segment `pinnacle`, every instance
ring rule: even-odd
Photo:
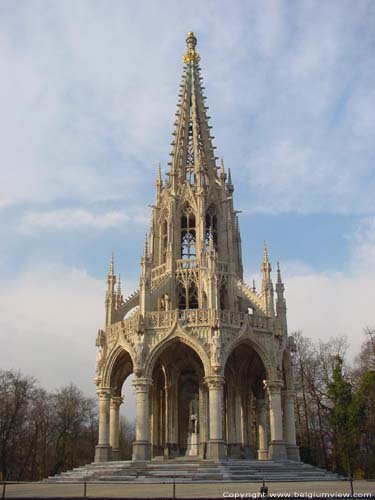
[[[263,257],[263,262],[267,262],[268,264],[268,253],[266,241],[264,240]]]
[[[109,273],[107,273],[111,276],[114,276],[114,252],[112,252],[110,263],[109,269]]]
[[[196,63],[198,63],[200,59],[200,57],[198,53],[196,53],[195,48],[197,43],[197,39],[194,34],[193,32],[188,32],[186,40],[187,47],[187,51],[184,56],[184,63],[188,63],[192,61]]]

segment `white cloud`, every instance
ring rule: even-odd
[[[95,386],[93,380],[95,373],[95,342],[97,330],[102,327],[105,315],[104,308],[105,281],[93,278],[83,271],[57,264],[48,264],[33,268],[9,282],[0,284],[0,369],[19,369],[24,373],[37,377],[42,386],[50,390],[60,387],[71,381],[76,384],[89,395],[95,396]],[[131,408],[127,415],[134,416],[134,400],[131,387],[127,387],[126,399]]]
[[[285,266],[285,280],[288,311],[289,331],[302,330],[305,335],[314,339],[325,339],[339,335],[346,335],[350,345],[349,353],[352,358],[357,354],[364,339],[363,328],[369,325],[375,325],[375,218],[366,218],[361,223],[358,229],[352,237],[352,256],[348,267],[340,272],[333,272],[318,273],[310,269],[304,269],[294,263]]]
[[[33,2],[20,6],[8,3],[0,22],[0,72],[7,76],[0,81],[0,120],[2,176],[0,187],[0,204],[55,202],[68,197],[82,202],[120,198],[126,202],[144,196],[144,181],[159,160],[167,161],[184,44],[184,33],[196,28],[209,104],[212,108],[219,155],[224,152],[228,165],[237,166],[238,183],[246,177],[256,211],[270,210],[260,200],[282,198],[283,204],[273,203],[272,211],[317,211],[322,207],[331,212],[372,212],[372,193],[375,187],[372,174],[374,123],[372,109],[374,84],[370,1],[364,1],[353,10],[350,3],[340,0],[317,6],[309,2],[294,5],[282,0],[267,2],[221,2],[219,10],[215,2],[195,2],[189,12],[181,5],[174,2],[140,4],[136,2],[111,2],[111,9],[95,1],[53,3],[48,8]],[[284,144],[290,144],[291,162],[300,157],[299,168],[285,166]],[[288,181],[277,186],[274,175],[279,167]],[[262,182],[257,183],[258,172],[265,165],[272,166],[261,174]]]
[[[75,209],[63,209],[48,211],[26,213],[21,219],[18,228],[19,232],[26,234],[42,231],[50,231],[73,230],[84,228],[94,228],[100,230],[112,228],[124,223],[130,224],[134,224],[138,223],[147,224],[149,218],[141,213],[135,214],[130,212],[118,211],[112,211],[97,213],[81,208]]]

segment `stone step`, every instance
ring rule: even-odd
[[[92,463],[55,476],[49,477],[44,481],[53,483],[64,482],[102,481],[127,482],[154,482],[158,481],[165,482],[209,482],[220,481],[239,482],[261,482],[264,478],[267,482],[282,481],[316,481],[337,480],[342,479],[337,474],[333,474],[323,469],[307,464],[285,460],[280,462],[268,461],[246,460],[209,461],[196,459],[190,460],[183,459],[179,460],[146,462],[117,461],[105,463]]]

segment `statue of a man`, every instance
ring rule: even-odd
[[[99,375],[103,362],[104,354],[104,350],[102,346],[100,344],[98,347],[96,358],[96,374]]]
[[[191,424],[191,432],[194,433],[198,432],[199,412],[199,400],[197,395],[195,395],[193,399],[190,401],[189,408],[189,416]]]
[[[142,366],[143,362],[143,357],[144,347],[143,336],[142,334],[138,334],[138,336],[135,342],[134,350],[135,352],[135,364],[139,366]]]
[[[211,358],[212,362],[215,366],[220,364],[221,356],[221,341],[220,332],[218,328],[214,330],[214,334],[211,339]]]

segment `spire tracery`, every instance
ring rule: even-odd
[[[188,49],[184,57],[185,64],[176,116],[174,136],[172,143],[173,148],[171,154],[172,158],[170,164],[171,168],[170,177],[173,181],[175,190],[177,186],[187,182],[196,190],[209,183],[217,177],[216,159],[213,153],[214,149],[208,123],[207,108],[204,102],[206,98],[203,94],[202,80],[198,63],[200,58],[195,49],[197,40],[193,33],[189,32],[186,40]]]

